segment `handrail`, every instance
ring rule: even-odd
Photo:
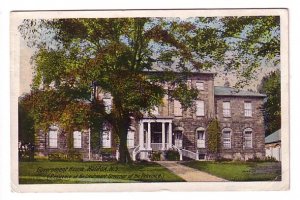
[[[195,160],[199,160],[198,150],[196,153],[185,149],[182,149],[182,152],[183,156],[188,157]]]
[[[136,146],[132,152],[132,157],[133,161],[136,161],[136,156],[139,150],[140,146],[139,144],[138,146]],[[138,150],[137,151],[137,149],[138,149]]]
[[[180,157],[180,161],[182,161],[182,150],[180,150],[177,146],[173,145],[172,144],[172,148],[176,149],[179,153]]]

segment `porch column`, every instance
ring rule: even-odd
[[[143,120],[140,120],[139,127],[139,141],[140,149],[144,149],[144,125]]]
[[[148,126],[147,139],[147,147],[150,151],[151,149],[151,122],[148,122]]]
[[[162,150],[165,150],[165,122],[162,122]]]
[[[171,148],[172,146],[172,124],[173,123],[169,122],[168,131],[168,147]]]

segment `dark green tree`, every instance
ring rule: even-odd
[[[221,148],[221,132],[218,120],[216,119],[214,119],[209,122],[207,130],[208,138],[208,148],[209,152],[213,157],[217,157],[218,158]]]
[[[259,92],[263,93],[267,95],[267,98],[263,105],[264,114],[264,118],[266,130],[266,136],[276,131],[281,128],[281,89],[280,74],[280,70],[275,70],[277,71],[272,72],[263,78],[260,85],[258,87]]]

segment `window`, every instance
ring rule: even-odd
[[[230,117],[231,116],[230,103],[229,101],[225,101],[227,102],[223,102],[223,116],[226,117]]]
[[[50,130],[49,135],[49,147],[52,148],[57,148],[58,146],[58,139],[57,141],[58,131],[56,130]]]
[[[252,106],[251,102],[245,102],[244,105],[244,112],[246,117],[252,117]]]
[[[197,136],[197,147],[200,148],[205,148],[205,133],[204,128],[201,127],[196,130]]]
[[[246,130],[245,128],[244,135],[244,148],[252,148],[252,130],[251,128],[247,128]]]
[[[230,149],[231,147],[231,130],[225,129],[227,130],[223,130],[222,134],[223,144],[223,148],[226,149]]]
[[[132,130],[128,130],[127,139],[127,147],[129,148],[133,148],[134,146],[134,131]]]
[[[196,82],[196,88],[199,90],[204,90],[204,82]]]
[[[174,115],[177,116],[182,116],[182,111],[181,104],[178,100],[174,100]]]
[[[105,108],[106,113],[110,113],[111,112],[112,104],[112,99],[110,98],[104,98],[103,101]]]
[[[103,130],[102,135],[102,147],[105,148],[111,148],[111,134],[110,130]]]
[[[102,128],[103,126],[102,137],[102,147],[105,148],[111,148],[111,131],[109,129],[109,124],[107,123],[103,123]]]
[[[196,116],[204,116],[204,101],[198,100],[200,101],[196,101]]]
[[[73,134],[74,144],[73,142],[74,148],[81,148],[82,146],[82,136],[81,132],[77,131],[74,131]]]

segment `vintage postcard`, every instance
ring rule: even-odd
[[[79,192],[102,191],[158,191],[162,190],[179,191],[262,190],[289,190],[289,134],[288,11],[284,9],[237,9],[199,10],[186,10],[37,11],[27,12],[11,12],[11,143],[12,189],[17,192]]]

